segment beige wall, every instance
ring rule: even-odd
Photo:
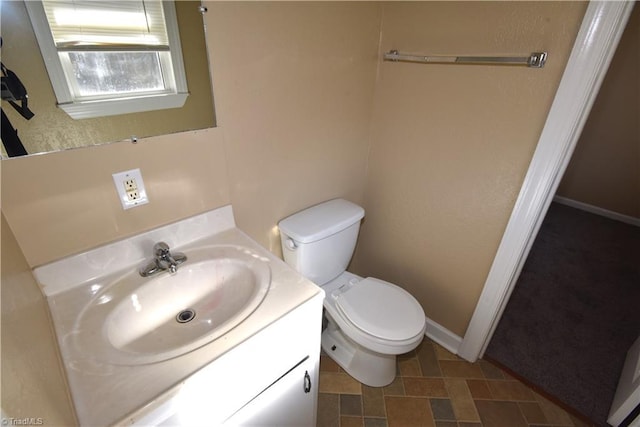
[[[46,302],[14,237],[2,215],[1,232],[2,273],[1,278],[1,333],[2,337],[1,358],[1,406],[4,413],[11,418],[42,418],[45,425],[71,426],[76,424],[56,348],[54,334],[51,328]]]
[[[279,237],[273,229],[278,220],[309,205],[336,197],[346,197],[356,202],[362,202],[369,138],[369,124],[375,78],[379,29],[379,8],[377,4],[336,2],[304,3],[249,3],[219,2],[210,5],[207,19],[212,31],[208,32],[208,41],[213,60],[214,85],[217,103],[216,108],[220,125],[225,137],[232,199],[238,225],[275,253],[280,253]]]
[[[544,69],[399,63],[384,62],[380,65],[375,99],[365,201],[366,216],[354,266],[356,272],[373,275],[402,285],[421,302],[428,317],[462,337],[475,307],[529,163],[587,5],[577,2],[402,2],[383,4],[381,51],[396,49],[407,52],[430,54],[487,54],[526,53],[537,50],[549,51],[549,59]]]
[[[6,160],[2,163],[2,210],[22,249],[29,265],[33,267],[190,216],[230,203],[223,141],[220,129],[209,129],[146,139],[136,144],[125,142]],[[140,168],[150,203],[124,211],[118,198],[112,177],[113,173],[133,169]]]
[[[640,8],[636,5],[634,9],[577,145],[557,192],[558,195],[633,217],[640,218],[640,14]]]

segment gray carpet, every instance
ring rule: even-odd
[[[486,356],[507,367],[526,380],[575,410],[599,426],[606,426],[606,419],[628,348],[640,333],[640,228],[565,206],[553,203],[548,212],[502,318],[486,352]]]

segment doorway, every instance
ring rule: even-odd
[[[505,307],[525,260],[571,155],[582,129],[633,7],[634,2],[590,2],[584,17],[562,79],[522,186],[476,307],[462,341],[457,349],[458,355],[467,360],[473,362],[482,356]]]
[[[640,312],[636,309],[640,296],[640,267],[637,261],[640,257],[640,178],[640,135],[638,123],[640,100],[638,52],[640,48],[640,8],[634,9],[576,149],[558,190],[562,204],[552,204],[536,238],[510,299],[485,354],[599,425],[606,425],[606,419],[627,350],[640,332]],[[624,222],[617,222],[567,205],[572,205],[606,213]]]

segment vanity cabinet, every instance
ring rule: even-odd
[[[320,290],[317,295],[291,311],[239,345],[233,348],[185,380],[157,406],[146,415],[136,420],[135,425],[183,426],[212,425],[241,426],[316,426],[321,325],[323,294]]]
[[[317,395],[317,374],[314,374],[317,365],[317,361],[310,358],[306,358],[290,371],[261,393],[225,422],[225,425],[236,426],[315,426],[315,418]]]
[[[71,395],[79,425],[100,427],[121,426],[207,426],[234,425],[315,426],[322,316],[323,290],[304,278],[236,227],[231,206],[227,205],[211,211],[36,268],[34,273],[48,301]],[[139,277],[137,270],[148,258],[149,242],[171,241],[171,247],[192,257],[175,274],[175,283],[168,284],[165,274],[152,280]],[[241,287],[255,275],[261,285],[267,276],[269,287],[253,311],[233,302],[248,297]],[[174,326],[175,314],[195,305],[199,308],[195,323],[181,322],[176,328],[165,328],[167,322]],[[178,356],[154,360],[161,351],[176,350]],[[130,347],[131,339],[140,343],[143,336],[149,346]],[[207,315],[218,309],[228,310],[217,319]],[[202,291],[205,286],[216,286],[215,297]],[[139,299],[154,288],[154,298]],[[214,335],[199,335],[200,325]],[[217,268],[222,264],[236,267],[228,271]],[[179,298],[189,293],[194,301]],[[123,316],[121,307],[128,307],[127,316]],[[227,330],[225,321],[235,325]],[[265,289],[257,286],[255,293]]]

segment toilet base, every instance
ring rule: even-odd
[[[363,384],[374,387],[380,387],[388,385],[395,379],[396,373],[396,356],[372,352],[349,339],[330,319],[327,326],[322,333],[321,344],[323,350],[328,355],[351,376]]]

